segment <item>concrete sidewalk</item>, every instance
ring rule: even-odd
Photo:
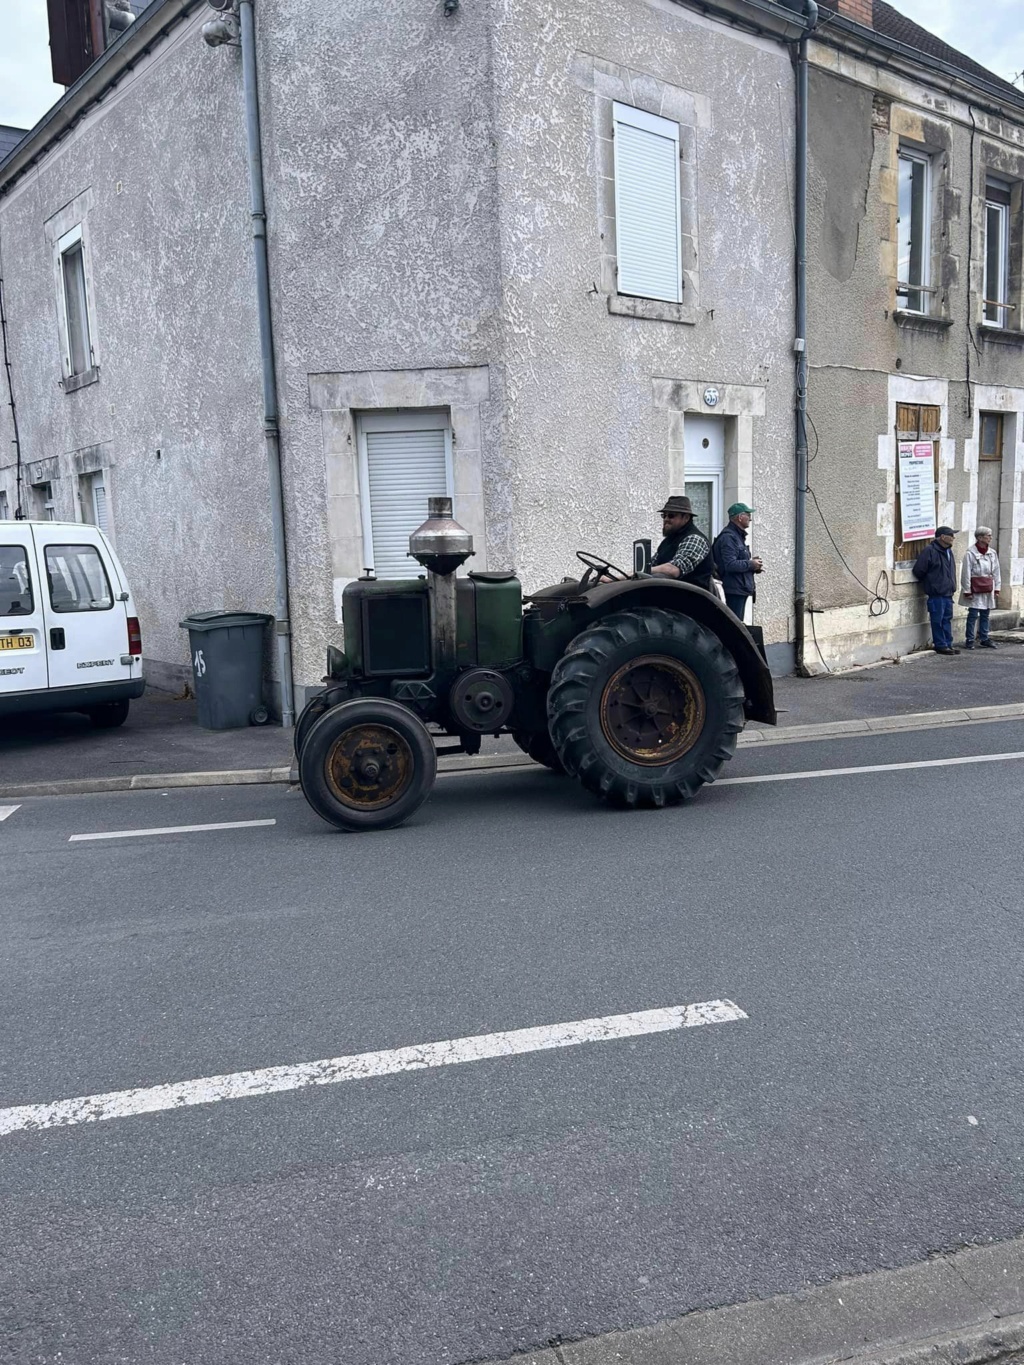
[[[287,780],[292,761],[292,735],[277,726],[214,732],[197,727],[195,702],[152,691],[134,704],[123,728],[97,731],[84,716],[70,714],[0,718],[0,797],[39,794],[166,785],[161,779],[173,776],[202,783]],[[885,728],[912,728],[920,724],[965,722],[978,708],[1024,706],[1024,633],[1004,637],[997,651],[977,651],[952,658],[926,653],[902,661],[807,679],[791,677],[776,680],[776,701],[780,712],[778,729],[748,726],[743,743],[826,736]],[[486,766],[525,760],[509,737],[483,741],[480,759],[442,760],[442,767]]]
[[[876,1271],[768,1299],[694,1312],[670,1321],[522,1353],[491,1365],[984,1365],[1018,1365],[1024,1357],[1024,1240],[1016,1240],[958,1251],[896,1269]]]

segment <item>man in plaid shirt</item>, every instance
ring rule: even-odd
[[[670,497],[660,512],[663,520],[663,539],[652,561],[652,573],[678,579],[710,591],[714,564],[710,544],[707,538],[694,524],[692,506],[689,497],[675,495]]]

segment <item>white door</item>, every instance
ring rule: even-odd
[[[409,536],[428,516],[428,497],[452,495],[452,461],[451,430],[446,413],[405,411],[401,412],[363,414],[358,425],[360,472],[360,492],[364,566],[372,568],[378,578],[399,579],[415,577],[423,571],[408,555]]]
[[[693,503],[695,523],[712,541],[726,523],[723,504],[725,457],[724,418],[687,413],[684,419],[685,492]]]
[[[0,525],[0,698],[9,693],[46,690],[48,683],[44,606],[45,589],[36,569],[32,528],[27,523],[10,521]]]
[[[49,648],[49,678],[51,688],[80,686],[131,679],[132,667],[121,660],[128,657],[127,615],[125,602],[117,600],[123,591],[114,566],[98,535],[87,528],[55,524],[52,530],[38,525],[35,531],[38,559],[47,584],[45,619]]]

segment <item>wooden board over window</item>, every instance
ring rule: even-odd
[[[897,449],[900,442],[909,441],[931,441],[933,450],[936,508],[938,504],[939,478],[939,438],[941,434],[941,411],[939,407],[932,406],[897,404],[896,433]],[[914,561],[928,543],[927,539],[902,542],[902,519],[899,480],[899,462],[897,457],[897,474],[895,482],[894,559],[896,563]]]

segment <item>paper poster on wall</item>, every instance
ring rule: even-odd
[[[934,455],[932,442],[900,442],[898,448],[898,468],[901,515],[902,543],[933,538],[936,531],[936,509]]]

